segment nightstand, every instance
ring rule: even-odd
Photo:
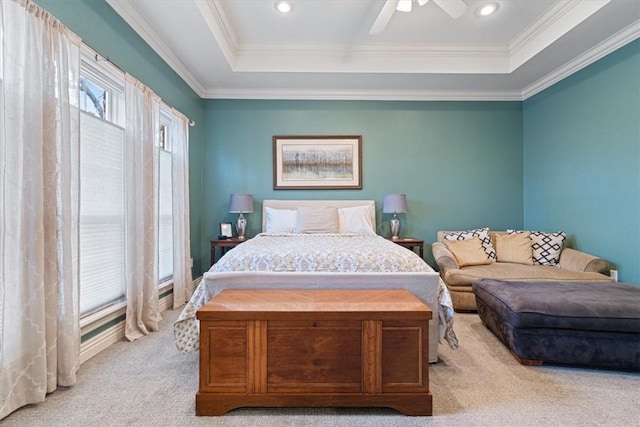
[[[397,239],[387,238],[387,240],[391,241],[399,245],[414,251],[414,248],[418,248],[418,251],[420,258],[424,259],[424,240],[419,239],[411,237],[398,237]]]
[[[211,265],[213,265],[230,249],[250,239],[249,238],[245,238],[241,240],[236,237],[232,237],[225,239],[218,239],[210,240],[211,248]],[[220,255],[218,258],[216,248],[220,249]]]

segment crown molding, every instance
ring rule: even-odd
[[[218,89],[207,91],[205,95],[206,99],[232,99],[255,100],[355,100],[362,101],[366,100],[385,101],[521,101],[521,94],[517,91],[492,92],[470,91],[430,91],[408,90],[403,91],[397,90],[316,90],[310,89],[296,90],[246,89]]]
[[[510,55],[510,71],[514,71],[550,45],[556,41],[610,2],[612,0],[592,0],[588,1],[578,0],[571,0],[556,3],[509,43],[508,48]]]
[[[238,54],[238,41],[232,26],[225,12],[220,0],[207,0],[203,1],[196,1],[195,4],[217,42],[228,64],[233,70],[235,65]]]
[[[166,44],[163,39],[159,36],[137,10],[131,0],[105,0],[124,21],[158,54],[187,84],[202,99],[205,89],[202,85]]]
[[[573,74],[620,48],[627,44],[640,38],[640,20],[625,28],[569,62],[525,88],[522,92],[521,97],[523,101]]]
[[[413,45],[399,45],[392,47],[372,45],[362,45],[353,47],[324,44],[308,44],[279,46],[249,45],[240,48],[234,64],[233,71],[238,72],[304,72],[337,73],[438,73],[469,74],[492,73],[501,74],[510,72],[508,50],[499,47],[488,45],[459,45],[451,46],[431,44]]]

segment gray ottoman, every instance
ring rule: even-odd
[[[501,339],[522,364],[540,364],[544,362],[632,370],[640,370],[640,286],[625,283],[601,282],[524,282],[481,279],[473,283],[473,290],[481,320],[493,333]]]

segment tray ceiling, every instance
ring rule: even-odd
[[[106,0],[119,15],[203,98],[443,100],[523,100],[640,36],[640,0],[501,0],[496,14],[482,18],[475,12],[488,1],[464,0],[469,7],[462,17],[454,20],[432,1],[420,7],[416,2],[411,13],[395,12],[383,32],[372,36],[368,32],[385,2],[381,0],[292,0],[293,11],[285,16],[277,11],[272,0]]]

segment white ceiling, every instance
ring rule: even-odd
[[[202,98],[443,100],[520,100],[525,99],[633,40],[640,38],[640,0],[491,0],[501,4],[498,12],[488,17],[479,17],[474,11],[490,0],[463,0],[470,7],[464,16],[454,20],[432,1],[420,7],[416,2],[411,13],[395,12],[382,34],[371,36],[368,31],[384,4],[384,0],[292,0],[294,11],[284,16],[274,9],[275,0],[105,0]]]

